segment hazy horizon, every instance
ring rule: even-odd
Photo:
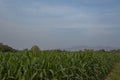
[[[7,44],[15,48],[19,49],[30,48],[34,45],[38,45],[41,49],[45,49],[66,48],[71,48],[71,47],[84,45],[93,47],[96,46],[105,46],[116,47],[120,47],[120,36],[119,38],[120,30],[120,0],[0,0],[0,42]]]

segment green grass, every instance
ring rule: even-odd
[[[69,52],[65,51],[61,52],[57,51],[42,51],[38,53],[27,52],[26,50],[26,52],[8,53],[4,53],[0,52],[0,80],[102,80],[109,72],[112,68],[115,63],[119,61],[120,57],[120,55],[108,52],[95,52],[91,51],[73,52]]]

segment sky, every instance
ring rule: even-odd
[[[75,46],[87,45],[88,46],[105,46],[120,47],[120,0],[0,0],[0,42],[7,44],[15,48],[20,49],[30,48],[34,45],[38,45],[41,49],[50,49],[65,48],[69,48]]]

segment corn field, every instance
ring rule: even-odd
[[[105,76],[109,73],[113,66],[113,65],[119,61],[120,61],[120,54],[118,54],[107,52],[86,51],[70,52],[65,51],[61,52],[53,51],[42,51],[38,53],[34,53],[29,51],[22,51],[24,52],[8,53],[4,53],[0,52],[0,80],[103,80]]]

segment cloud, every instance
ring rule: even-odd
[[[63,1],[60,3],[56,1],[58,3],[52,4],[54,3],[48,3],[44,1],[37,1],[39,0],[34,1],[30,0],[30,1],[23,1],[10,0],[12,1],[6,0],[0,0],[0,37],[1,37],[0,41],[4,41],[13,44],[18,47],[22,47],[22,43],[26,48],[27,46],[25,45],[31,46],[35,44],[41,44],[42,47],[46,48],[64,47],[68,47],[74,45],[83,44],[87,45],[98,44],[106,44],[110,43],[114,44],[119,43],[120,38],[118,37],[120,33],[120,27],[119,29],[120,23],[119,24],[120,19],[119,10],[116,8],[108,9],[108,8],[110,4],[108,5],[106,4],[107,2],[109,0],[105,0],[105,1],[106,6],[108,6],[108,7],[104,9],[103,6],[101,6],[104,2],[104,1],[94,1],[96,0],[88,1],[81,1],[83,3],[78,3],[79,1],[75,0],[74,2],[70,1],[71,3],[66,2]],[[100,2],[99,6],[97,4]],[[61,3],[64,2],[64,4]],[[95,5],[90,5],[93,4]]]
[[[38,2],[34,1],[31,3],[25,4],[21,6],[17,7],[17,11],[16,8],[14,12],[18,13],[17,14],[17,16],[12,16],[12,18],[9,18],[7,17],[11,24],[15,22],[15,24],[23,26],[26,26],[27,23],[27,26],[37,26],[41,25],[41,28],[72,28],[91,28],[93,26],[97,28],[98,27],[102,27],[106,26],[106,22],[108,22],[106,21],[103,20],[109,19],[109,21],[108,21],[110,23],[114,21],[115,22],[113,18],[116,17],[120,16],[117,14],[119,13],[111,12],[113,13],[107,12],[103,14],[98,13],[100,14],[98,14],[93,12],[89,12],[88,10],[88,12],[82,7],[76,7],[68,5],[64,5],[60,4],[59,5],[53,4],[55,5],[42,2]],[[11,14],[9,14],[10,12],[9,7],[4,7],[4,5],[9,5],[7,4],[11,5],[8,3],[3,2],[3,0],[2,1],[3,5],[2,3],[3,8],[1,9],[4,9],[5,8],[7,12],[1,11],[7,14],[6,15],[10,17],[12,13],[16,15],[15,13],[11,12]],[[107,26],[111,26],[108,24],[107,24]],[[11,23],[11,19],[13,20]],[[117,21],[118,23],[119,19]],[[116,19],[118,19],[116,18],[114,18]],[[24,25],[21,25],[22,24]]]
[[[54,18],[55,17],[63,17],[70,16],[74,14],[79,13],[77,9],[73,7],[66,5],[54,5],[42,3],[43,4],[37,4],[33,3],[32,5],[28,5],[21,8],[21,10],[23,13],[24,14],[32,16],[37,16],[35,15],[39,16],[43,17],[41,16],[45,17],[45,16]]]

